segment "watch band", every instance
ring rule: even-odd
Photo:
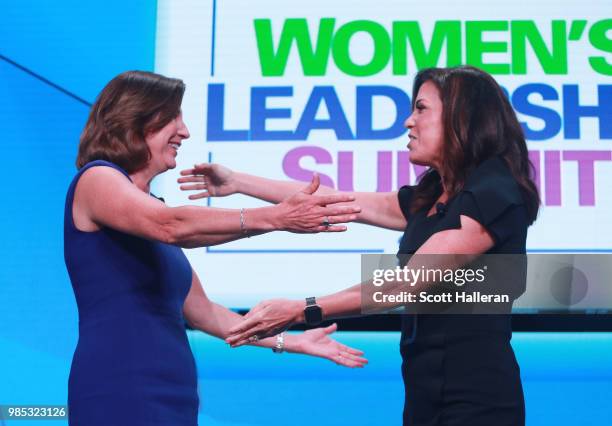
[[[320,324],[323,319],[321,307],[317,303],[315,297],[306,297],[306,305],[304,309],[304,314],[305,324],[311,326],[316,326]]]

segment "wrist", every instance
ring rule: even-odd
[[[244,173],[237,172],[233,172],[231,178],[231,187],[234,193],[238,193],[247,195],[251,195],[248,190],[248,183],[249,181]]]
[[[262,231],[266,232],[280,230],[281,217],[280,212],[274,205],[269,207],[264,207],[244,209],[243,214],[244,222],[244,226],[247,232],[252,231],[258,232]]]
[[[292,353],[298,353],[302,352],[301,344],[300,342],[302,334],[298,335],[292,334],[288,334],[286,333],[284,337],[284,351]]]
[[[305,322],[304,311],[305,305],[303,300],[294,300],[296,301],[292,301],[293,306],[292,307],[292,312],[294,313],[293,320],[293,324],[304,324]]]
[[[264,207],[261,209],[266,209],[267,220],[273,231],[285,231],[286,229],[285,223],[283,219],[284,216],[283,211],[283,206],[279,205],[272,205],[274,206]]]
[[[296,302],[298,303],[296,311],[295,322],[295,323],[300,324],[305,324],[306,320],[305,318],[305,314],[304,310],[306,305],[305,304],[303,300]]]

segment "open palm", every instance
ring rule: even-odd
[[[327,327],[309,330],[300,335],[300,340],[299,344],[303,353],[331,360],[337,364],[352,368],[357,368],[362,367],[369,361],[361,356],[363,352],[340,343],[330,337],[337,329],[337,325],[333,324]]]
[[[219,164],[211,163],[204,163],[196,165],[192,169],[181,170],[182,177],[178,179],[178,183],[182,184],[179,189],[186,191],[203,191],[198,193],[190,195],[189,198],[193,200],[212,196],[219,197],[230,195],[236,193],[236,189],[233,180],[234,172],[230,169]]]

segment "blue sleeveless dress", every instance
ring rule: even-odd
[[[192,273],[189,262],[180,248],[130,235],[107,228],[94,232],[80,232],[73,223],[72,208],[76,184],[84,171],[95,166],[111,167],[122,172],[129,179],[128,174],[117,165],[104,161],[92,161],[79,170],[68,190],[65,207],[64,232],[64,249],[65,261],[76,299],[79,315],[79,339],[72,361],[68,390],[69,424],[74,425],[101,426],[116,425],[197,425],[198,404],[196,371],[194,359],[188,343],[182,311],[183,304],[191,285]]]

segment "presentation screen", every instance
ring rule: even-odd
[[[180,170],[204,162],[220,163],[234,170],[275,179],[308,182],[316,171],[322,184],[343,191],[394,191],[403,185],[414,184],[424,168],[410,164],[405,123],[411,109],[411,86],[418,69],[470,64],[490,72],[503,87],[523,127],[542,200],[539,217],[528,233],[528,251],[538,253],[604,253],[612,251],[612,98],[612,20],[608,1],[567,1],[505,2],[436,0],[425,2],[379,0],[373,8],[371,2],[311,0],[308,4],[276,1],[158,1],[155,71],[185,80],[187,87],[182,110],[191,135],[179,150],[177,168],[156,181],[153,189],[171,205],[193,204],[227,208],[251,208],[267,204],[244,195],[189,201],[176,182]],[[223,304],[244,309],[265,298],[323,295],[359,282],[361,254],[396,253],[401,233],[351,223],[347,232],[307,235],[278,232],[203,249],[185,250],[211,297]]]

